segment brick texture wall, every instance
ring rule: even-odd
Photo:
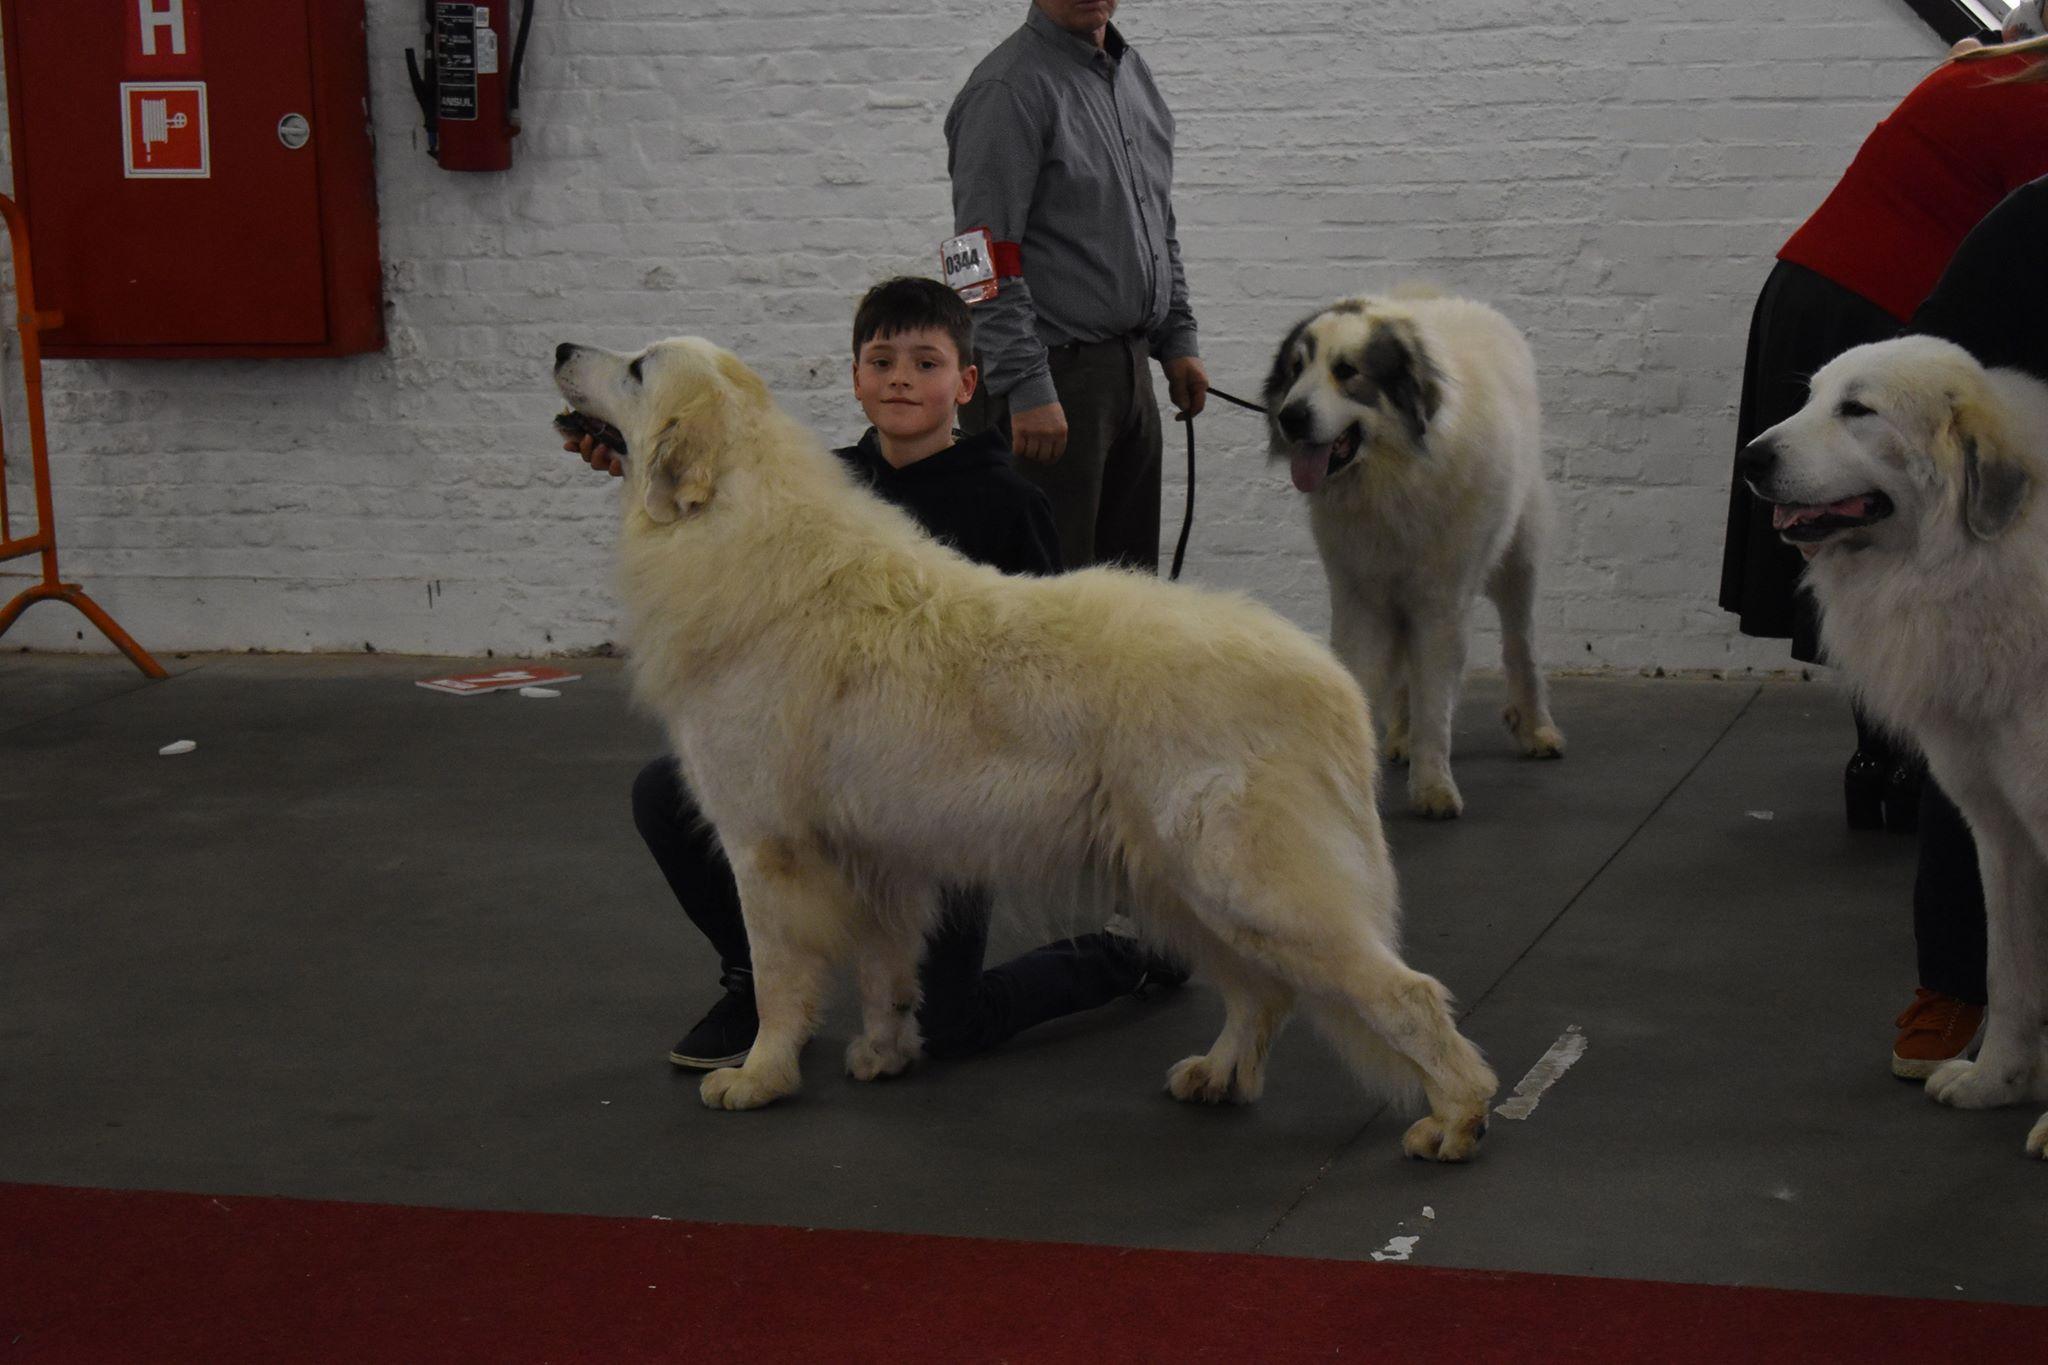
[[[334,361],[50,362],[45,377],[66,566],[151,647],[532,654],[600,647],[618,631],[609,571],[613,490],[549,440],[551,347],[567,337],[627,348],[673,331],[708,334],[755,364],[794,411],[840,440],[858,431],[845,355],[851,301],[882,274],[930,268],[949,221],[940,120],[961,77],[1022,18],[1024,4],[934,0],[548,0],[540,6],[525,79],[527,128],[510,174],[447,174],[425,157],[401,53],[417,41],[415,0],[370,0],[369,38],[390,344],[385,354]],[[1553,666],[1641,669],[1777,667],[1784,648],[1743,641],[1714,605],[1735,405],[1749,310],[1776,246],[1822,197],[1870,127],[1937,59],[1940,44],[1901,0],[1535,0],[1450,6],[1370,0],[1126,0],[1121,25],[1152,61],[1179,119],[1177,210],[1210,372],[1223,387],[1252,392],[1284,327],[1325,299],[1419,277],[1496,303],[1532,335],[1544,385],[1549,459],[1563,517],[1542,584],[1543,650]],[[1321,574],[1285,471],[1267,467],[1255,417],[1224,407],[1199,421],[1203,481],[1187,577],[1246,590],[1319,633],[1326,624]],[[100,648],[75,614],[43,604],[14,628],[6,647]],[[1169,432],[1168,540],[1180,518],[1179,434]],[[9,448],[25,443],[17,397],[9,397]],[[1474,663],[1491,662],[1488,621]]]

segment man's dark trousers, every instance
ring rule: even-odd
[[[1149,347],[1143,337],[1129,336],[1096,342],[1070,343],[1047,348],[1051,376],[1070,431],[1064,455],[1050,464],[1019,457],[1016,468],[1046,494],[1054,509],[1062,561],[1069,568],[1113,563],[1157,573],[1160,555],[1162,431],[1151,372]],[[995,425],[1010,435],[1008,404],[983,391],[961,410],[962,428],[972,435]]]

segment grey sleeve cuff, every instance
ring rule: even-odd
[[[1171,319],[1148,338],[1148,344],[1155,359],[1162,362],[1199,354],[1196,326],[1192,320]]]
[[[1048,367],[1041,366],[1038,370],[1025,376],[1005,393],[997,394],[1005,399],[1009,411],[1015,413],[1057,402],[1058,396]]]
[[[982,369],[982,380],[993,396],[1005,399],[1014,411],[1056,401],[1045,348],[1039,337],[1028,286],[1020,276],[1001,279],[996,297],[973,306],[974,344]]]

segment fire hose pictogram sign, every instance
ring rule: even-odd
[[[207,178],[210,174],[209,149],[206,114],[206,87],[204,82],[127,82],[122,84],[124,175],[129,178]]]

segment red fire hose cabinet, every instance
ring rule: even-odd
[[[38,306],[62,320],[43,334],[43,354],[52,357],[331,356],[382,349],[384,336],[362,0],[1,0],[15,196],[27,215]]]

